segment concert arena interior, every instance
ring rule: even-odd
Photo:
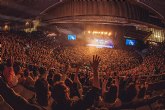
[[[165,110],[165,0],[0,0],[0,110]]]

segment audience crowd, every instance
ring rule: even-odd
[[[160,86],[161,85],[165,84],[165,69],[164,46],[152,47],[148,48],[146,53],[140,53],[132,49],[127,50],[115,49],[108,49],[104,48],[100,49],[92,47],[75,47],[61,46],[62,40],[55,39],[43,38],[47,37],[41,34],[27,35],[15,33],[0,33],[0,41],[2,45],[1,54],[2,61],[0,65],[0,109],[3,110],[110,110],[119,110],[123,108],[133,108],[144,107],[144,110],[149,107],[155,110],[161,110],[165,109],[164,101],[165,103],[165,95],[164,86]],[[159,89],[154,85],[159,85]]]

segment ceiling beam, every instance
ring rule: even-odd
[[[10,2],[8,1],[3,0],[5,1],[0,1],[0,5],[3,6],[16,10],[22,11],[28,14],[35,16],[37,16],[40,12],[36,10],[34,10],[30,8],[25,6],[19,5],[11,1]]]

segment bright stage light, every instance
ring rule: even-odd
[[[109,32],[108,36],[111,36],[112,34],[113,33]]]
[[[93,31],[94,34],[96,34],[96,31]]]
[[[87,44],[87,46],[95,47],[100,48],[115,48],[112,46],[108,45],[104,45],[92,44]]]
[[[5,24],[5,26],[3,28],[4,31],[9,31],[10,30],[10,26],[7,24]]]
[[[5,26],[4,26],[5,31],[6,30],[10,27],[6,24]]]
[[[29,26],[31,24],[27,21],[25,24],[25,26]]]
[[[109,33],[107,32],[103,33],[106,35]]]
[[[111,32],[101,31],[89,31],[91,30],[87,31],[88,34],[99,35],[106,35],[111,36],[113,34]]]

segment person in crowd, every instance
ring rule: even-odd
[[[52,100],[50,95],[49,86],[48,82],[44,79],[42,78],[43,79],[38,79],[35,84],[35,98],[34,96],[32,100],[31,98],[31,103],[32,103],[41,107],[48,110],[52,110],[51,109]]]
[[[125,92],[125,99],[121,101],[125,102],[129,102],[133,101],[137,94],[137,91],[134,83],[131,83],[126,87]]]
[[[117,91],[118,93],[117,88],[116,86],[112,84],[107,92],[105,93],[104,98],[105,102],[110,103],[114,103],[116,101],[117,97]]]
[[[23,85],[27,87],[34,87],[35,81],[31,76],[29,71],[30,70],[26,69],[24,71],[24,78]]]
[[[79,101],[73,102],[70,98],[69,90],[68,87],[64,84],[66,83],[61,82],[57,83],[53,86],[52,95],[52,96],[54,100],[52,107],[53,110],[79,110],[77,109],[85,110],[89,107],[93,105],[95,101],[98,101],[98,99],[97,99],[99,95],[98,93],[100,88],[99,78],[98,73],[98,67],[101,60],[100,57],[96,56],[93,57],[93,62],[91,62],[92,68],[94,73],[93,84],[93,88],[86,94],[82,100],[77,100]]]
[[[6,81],[10,87],[16,86],[18,82],[18,78],[16,76],[14,72],[13,66],[13,62],[14,60],[12,56],[11,58],[7,60],[7,63],[5,68],[3,72],[3,75]]]

